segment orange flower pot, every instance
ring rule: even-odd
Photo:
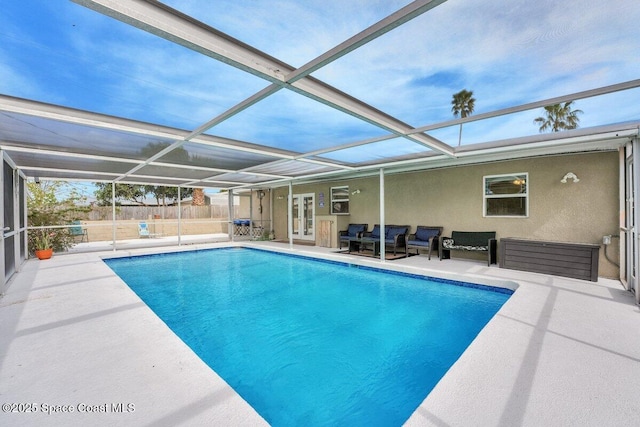
[[[52,258],[53,250],[54,249],[50,248],[49,249],[39,250],[35,250],[35,254],[38,259],[43,260]]]

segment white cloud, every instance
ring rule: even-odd
[[[633,53],[640,50],[640,40],[635,32],[633,22],[640,19],[639,8],[623,10],[630,2],[620,1],[603,3],[579,1],[567,2],[545,1],[537,2],[508,0],[490,2],[450,1],[422,16],[323,70],[319,76],[383,109],[411,117],[418,99],[422,99],[424,111],[448,106],[452,92],[447,88],[425,88],[422,97],[415,95],[421,90],[410,84],[413,79],[428,76],[441,71],[455,71],[464,77],[463,87],[473,90],[476,96],[476,111],[485,111],[614,83],[638,77],[640,66]],[[580,10],[579,14],[568,12]]]

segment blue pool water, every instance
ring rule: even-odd
[[[430,280],[417,276],[398,274],[252,249],[230,248],[105,260],[109,265],[171,329],[273,426],[375,425],[388,426],[401,425],[420,404],[444,374],[513,292],[501,289]]]

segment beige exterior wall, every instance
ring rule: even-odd
[[[261,201],[259,198],[256,191],[253,191],[250,198],[249,193],[242,196],[237,196],[239,201],[239,206],[237,211],[236,218],[251,218],[251,209],[253,209],[253,217],[254,226],[259,226],[261,220],[264,230],[269,232],[271,228],[270,219],[271,206],[270,208],[271,190],[269,189],[263,190],[265,194]],[[260,206],[262,206],[262,214],[260,211]]]
[[[409,224],[414,231],[417,225],[443,226],[445,236],[454,230],[475,231],[496,231],[498,239],[506,237],[519,237],[578,243],[602,243],[602,235],[619,235],[619,156],[617,151],[542,157],[389,175],[385,175],[385,223],[390,224]],[[350,215],[344,218],[346,223],[368,223],[370,231],[379,220],[379,176],[367,178],[294,186],[293,193],[315,193],[316,215],[330,215],[330,190],[332,186],[349,185],[350,191],[361,189],[360,194],[350,195]],[[483,175],[529,173],[529,218],[483,218]],[[278,239],[287,239],[287,202],[288,186],[274,189],[274,228]],[[618,268],[604,257],[604,247],[600,247],[599,276],[619,278]],[[619,257],[618,242],[615,238],[607,251],[610,258],[617,262]],[[559,181],[568,172],[573,172],[580,178],[580,182],[563,184]],[[318,194],[324,193],[325,207],[318,206]]]

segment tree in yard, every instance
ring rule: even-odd
[[[141,205],[144,205],[144,200],[147,193],[144,185],[124,184],[115,184],[115,193],[116,205],[121,205],[122,201],[126,201]],[[112,206],[112,183],[94,183],[96,189],[94,193],[98,206]]]
[[[39,183],[27,182],[27,218],[29,227],[46,227],[68,225],[84,216],[90,209],[87,205],[87,200],[72,186],[66,182],[54,181],[42,181]],[[44,239],[56,251],[61,251],[67,249],[73,245],[74,239],[67,228],[38,228],[29,230],[28,235],[29,251],[32,252],[41,245]]]
[[[178,187],[130,184],[115,184],[115,201],[116,205],[122,205],[124,201],[143,206],[147,205],[146,198],[150,195],[156,199],[156,206],[166,206],[178,200]],[[174,163],[180,165],[186,165],[190,164],[191,158],[189,153],[184,147],[178,147],[162,155],[162,161],[168,163]],[[93,183],[96,187],[95,195],[98,206],[111,206],[113,198],[112,189],[112,183]],[[150,143],[140,149],[140,154],[141,158],[152,159],[172,146],[168,143]],[[181,198],[191,197],[193,190],[192,188],[181,188],[180,193]]]
[[[178,198],[178,187],[154,186],[147,185],[144,186],[146,193],[152,195],[156,200],[158,206],[166,206],[169,204],[177,202]],[[191,197],[193,190],[192,188],[180,188],[180,199]]]
[[[121,205],[125,201],[142,206],[146,205],[146,200],[147,196],[153,196],[156,200],[158,206],[162,205],[166,206],[177,201],[178,197],[178,187],[173,187],[131,184],[115,184],[115,193],[116,205]],[[111,206],[112,202],[112,183],[94,183],[96,187],[95,194],[98,206]],[[191,197],[193,190],[192,188],[182,188],[180,192],[181,198]]]
[[[578,109],[572,110],[573,101],[570,101],[563,104],[555,104],[544,107],[544,116],[538,117],[533,121],[539,126],[540,133],[550,130],[553,132],[559,132],[557,131],[576,129],[579,124],[578,114],[582,114],[584,112]]]
[[[193,189],[192,200],[192,205],[195,206],[204,206],[205,204],[205,198],[204,189],[202,188],[195,188]]]
[[[468,91],[464,89],[459,92],[454,94],[451,104],[452,104],[452,111],[456,119],[459,115],[462,119],[463,118],[467,117],[473,113],[475,106],[475,98],[473,98],[473,91]],[[459,138],[458,147],[461,143],[462,127],[462,123],[460,123]]]

